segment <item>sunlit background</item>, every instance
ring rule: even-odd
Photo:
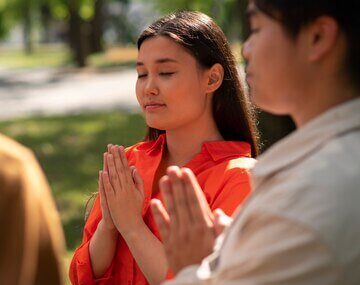
[[[102,155],[108,143],[128,146],[142,139],[145,132],[145,126],[135,99],[134,88],[136,77],[134,66],[137,54],[136,39],[143,28],[161,15],[178,10],[198,10],[208,14],[221,26],[228,38],[240,67],[243,63],[241,57],[241,46],[247,30],[247,24],[244,16],[246,0],[76,0],[0,0],[0,132],[19,141],[34,151],[48,178],[61,216],[67,243],[67,251],[64,261],[67,269],[73,251],[80,242],[85,213],[85,205],[93,192],[97,191],[97,172],[102,166]],[[292,122],[286,117],[276,117],[261,113],[259,121],[264,149],[294,128]]]

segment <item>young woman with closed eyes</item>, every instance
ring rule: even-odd
[[[82,245],[75,252],[70,268],[70,278],[73,284],[158,284],[166,278],[171,278],[171,268],[168,268],[163,246],[149,206],[151,198],[162,199],[158,187],[158,181],[164,175],[179,175],[178,168],[170,166],[187,167],[194,172],[212,210],[220,209],[229,215],[241,204],[250,192],[248,169],[253,165],[257,150],[257,135],[251,106],[241,87],[235,61],[223,32],[208,16],[197,12],[179,12],[159,19],[142,32],[138,41],[138,47],[136,95],[145,117],[148,130],[147,139],[126,149],[121,146],[109,145],[108,150],[104,155],[104,168],[99,174],[99,193],[85,226]]]

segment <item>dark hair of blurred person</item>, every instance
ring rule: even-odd
[[[344,74],[349,77],[350,84],[357,88],[360,88],[360,36],[359,29],[360,23],[359,10],[356,6],[357,1],[331,0],[295,0],[291,1],[281,0],[254,0],[256,7],[261,11],[270,17],[280,22],[291,38],[296,39],[301,29],[305,27],[317,18],[323,16],[328,16],[335,19],[341,31],[345,37],[347,48],[346,55],[344,59],[342,69],[339,70],[339,74]]]

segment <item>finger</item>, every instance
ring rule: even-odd
[[[110,151],[114,158],[115,168],[117,173],[120,180],[120,186],[122,182],[119,175],[122,170],[122,164],[118,149],[118,146],[111,146],[110,149]]]
[[[190,169],[182,168],[183,177],[183,181],[185,186],[186,192],[187,202],[189,206],[189,210],[191,214],[193,222],[198,223],[206,223],[207,225],[211,225],[213,220],[213,215],[204,195],[194,175]]]
[[[180,233],[185,233],[186,229],[191,222],[191,217],[189,214],[189,210],[187,201],[186,196],[186,191],[185,186],[183,182],[182,174],[181,170],[177,167],[172,166],[167,169],[167,173],[169,177],[172,186],[172,190],[174,199],[174,206],[175,210],[178,220],[178,229]]]
[[[210,216],[213,218],[213,214],[210,208],[207,200],[202,189],[201,188],[193,172],[188,168],[182,168],[184,179],[184,183],[189,186],[192,185],[192,189],[193,188],[197,198],[200,203],[200,205],[208,214]]]
[[[166,209],[170,219],[170,228],[173,229],[177,229],[178,224],[177,219],[177,218],[174,207],[173,196],[171,188],[170,178],[166,175],[160,179],[159,184],[159,188],[165,202]]]
[[[102,171],[99,171],[99,182],[98,180],[99,185],[99,189],[100,203],[103,216],[106,216],[109,210],[108,209],[107,201],[106,200],[106,196],[103,184],[102,177]]]
[[[230,226],[230,225],[232,222],[232,218],[228,216],[219,208],[217,208],[214,212],[214,228],[217,236],[221,234],[226,227]]]
[[[112,145],[113,144],[108,144],[107,147],[107,153],[106,151],[103,155],[103,171],[108,171],[106,172],[110,171],[108,169],[106,155],[108,153],[110,153],[110,149]]]
[[[107,153],[104,153],[103,156],[103,171],[107,171],[108,172],[107,158],[106,157]]]
[[[123,173],[125,181],[129,184],[130,184],[134,181],[133,180],[126,156],[124,147],[122,146],[120,146],[119,149],[119,153],[121,160],[123,168]]]
[[[130,166],[130,171],[134,182],[135,184],[134,176],[134,172],[136,168],[135,166]]]
[[[107,200],[111,201],[111,197],[113,197],[115,193],[113,188],[110,182],[110,180],[108,172],[104,171],[103,170],[101,177],[101,179],[105,195],[107,199]]]
[[[117,172],[116,169],[113,155],[112,154],[108,154],[106,155],[107,159],[107,163],[109,171],[108,171],[110,179],[111,185],[112,185],[115,192],[120,191],[122,190],[121,185],[119,177]]]
[[[169,240],[169,227],[170,219],[168,214],[165,209],[160,200],[156,199],[152,199],[150,203],[152,211],[155,221],[157,225],[164,244],[167,244]]]
[[[143,180],[138,171],[134,166],[133,172],[132,170],[133,175],[132,176],[137,190],[138,189],[143,195],[144,193],[144,184]]]

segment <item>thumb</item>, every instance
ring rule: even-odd
[[[143,193],[144,189],[144,185],[143,180],[135,166],[132,166],[131,169],[133,180],[137,189]]]
[[[225,214],[222,210],[222,209],[219,208],[214,211],[214,223],[215,231],[217,236],[221,234],[224,230],[226,228],[232,223],[233,219]]]

